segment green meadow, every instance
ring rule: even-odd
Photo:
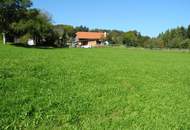
[[[168,129],[185,130],[190,129],[190,52],[159,50],[153,50],[126,48],[115,48],[81,49],[77,48],[63,49],[44,49],[17,47],[10,45],[3,46],[1,43],[0,48],[0,129],[22,129],[26,130],[41,129],[50,129],[57,130],[61,129],[72,130],[121,130],[150,129],[159,130]]]

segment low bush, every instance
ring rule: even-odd
[[[180,44],[181,49],[182,48],[186,48],[190,49],[190,39],[187,39],[183,40]]]

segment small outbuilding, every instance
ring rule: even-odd
[[[77,32],[76,35],[76,40],[78,47],[87,48],[95,47],[103,44],[103,43],[106,38],[106,34],[107,36],[106,32]]]

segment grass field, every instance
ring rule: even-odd
[[[113,48],[91,49],[40,49],[16,47],[8,45],[6,46],[0,45],[0,129],[65,129],[98,130],[109,129],[114,130],[123,129],[127,129],[131,130],[136,129],[161,129],[159,130],[168,129],[185,130],[190,129],[190,53],[177,51],[156,51],[140,49]]]

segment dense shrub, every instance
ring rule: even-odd
[[[31,36],[30,34],[25,34],[25,35],[20,37],[19,40],[20,43],[27,43],[28,41],[29,38],[30,40]]]
[[[180,48],[180,42],[184,40],[183,39],[178,37],[177,37],[175,38],[174,38],[168,42],[168,43],[167,47],[170,48]]]
[[[43,43],[42,41],[43,45],[51,46],[55,46],[56,45],[56,41],[58,41],[59,37],[58,33],[53,30],[54,29],[49,29],[49,33],[48,31],[44,36],[44,40]]]
[[[187,39],[183,40],[180,44],[180,48],[186,48],[190,49],[190,39]]]
[[[147,41],[146,42],[144,45],[145,48],[152,48],[150,49],[155,48],[163,48],[164,47],[164,43],[163,40],[154,38],[152,39],[150,39]]]

